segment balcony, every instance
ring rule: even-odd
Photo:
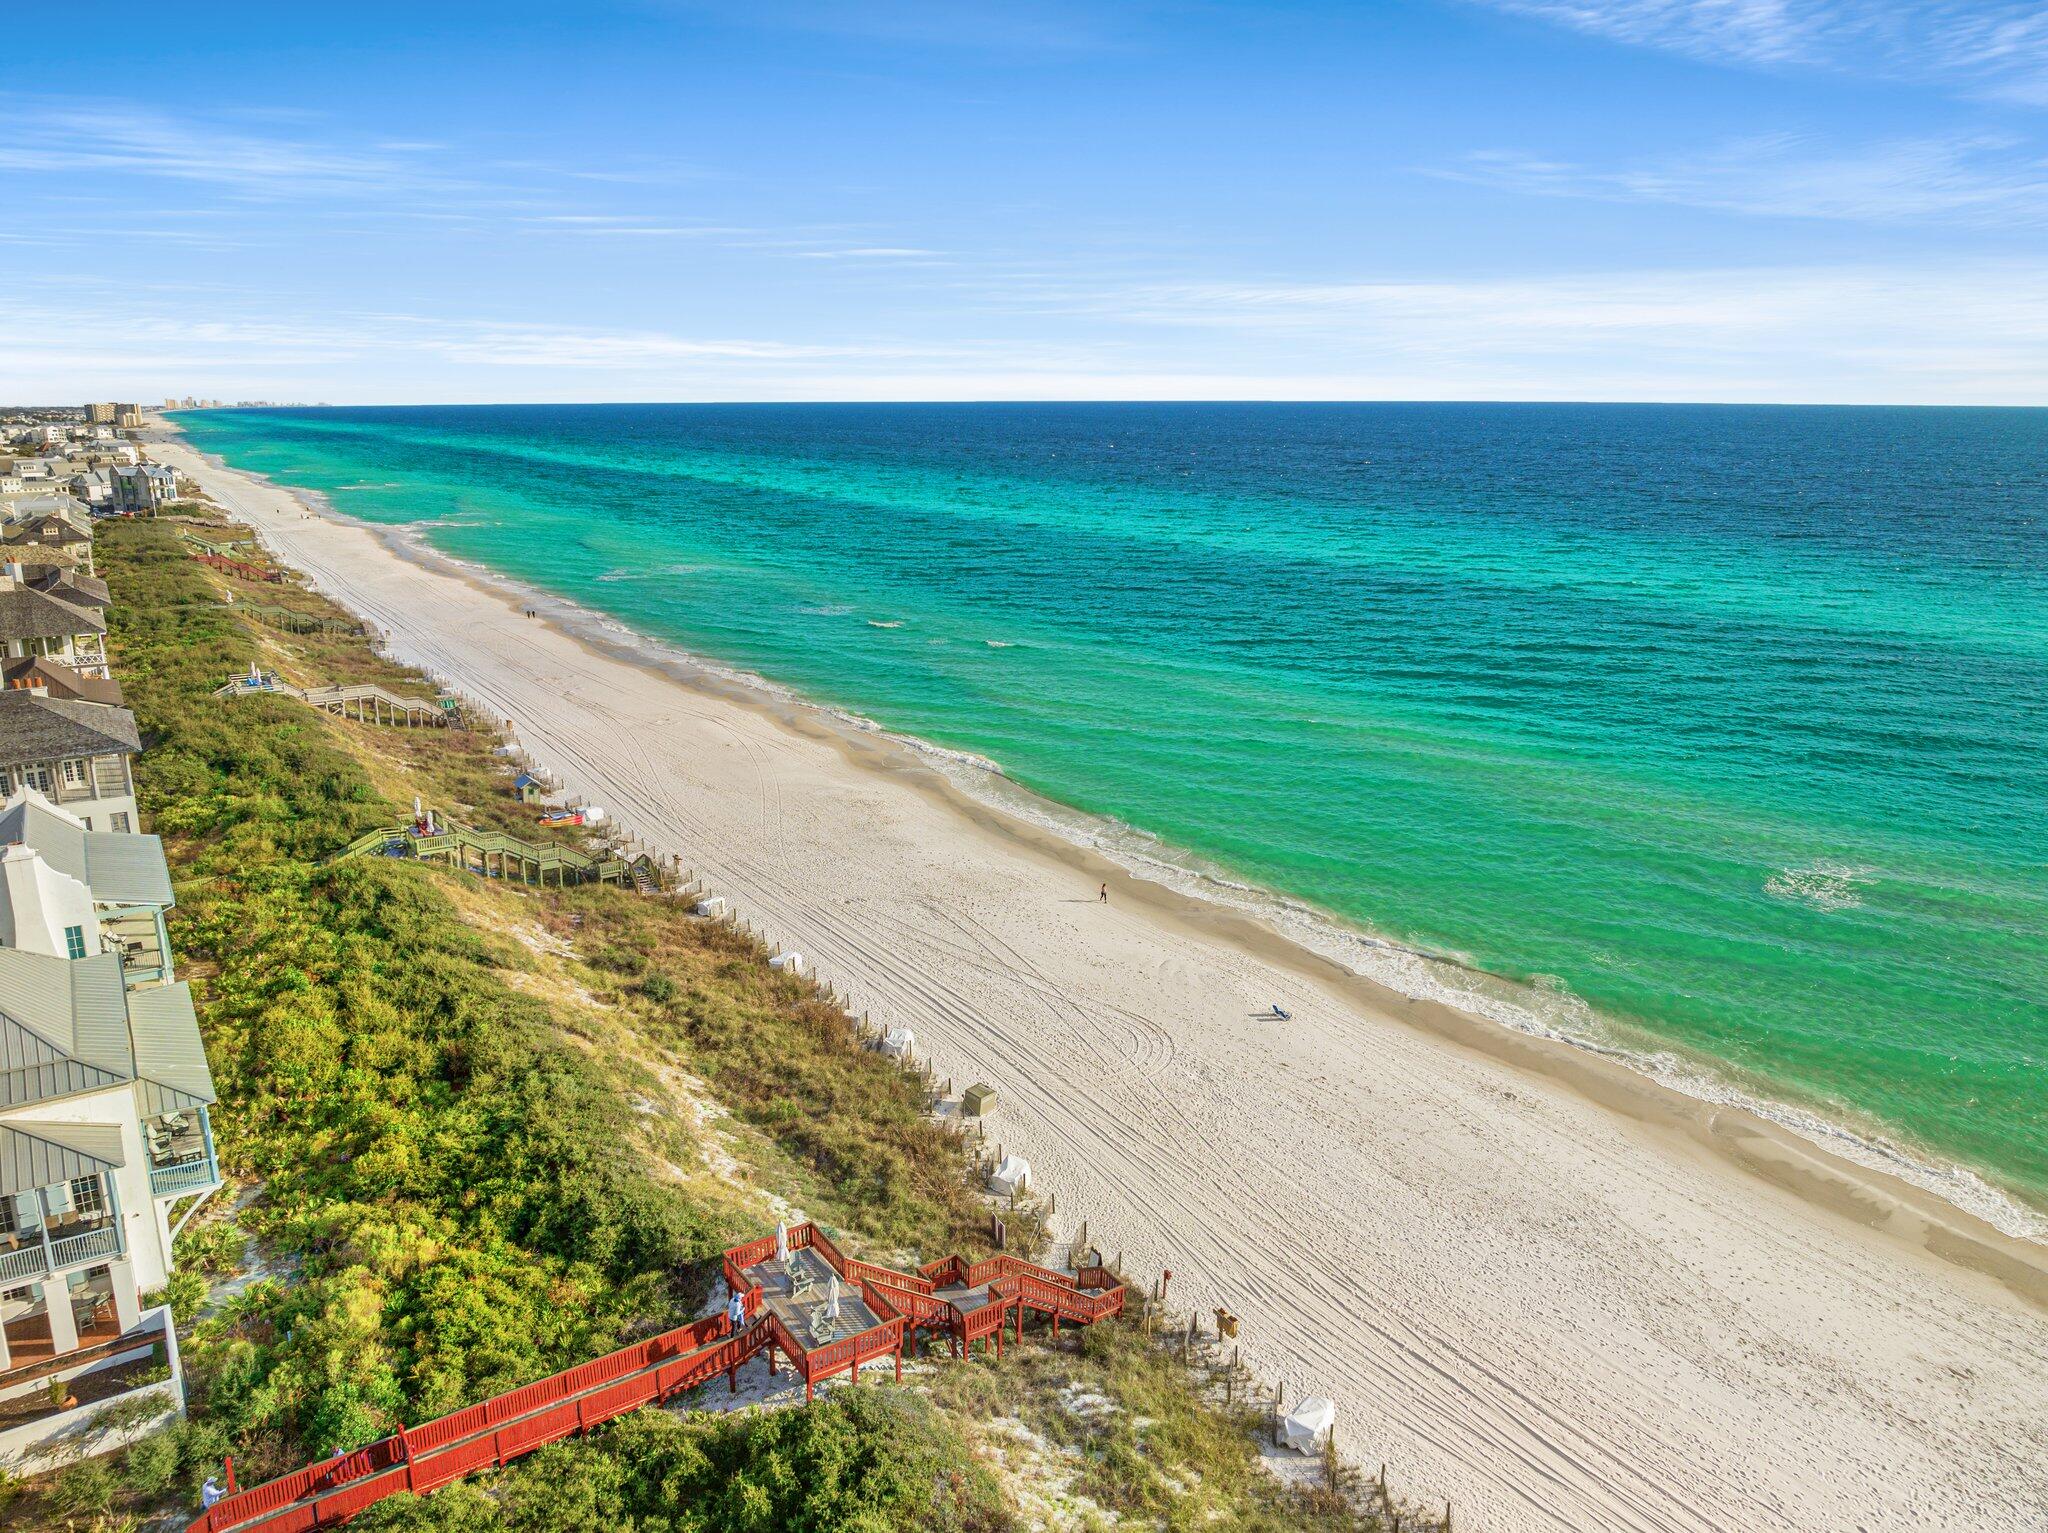
[[[218,1185],[220,1178],[210,1155],[199,1159],[161,1166],[152,1166],[150,1176],[152,1197],[175,1198]]]
[[[60,1270],[89,1261],[115,1257],[121,1253],[120,1230],[110,1222],[96,1229],[51,1240],[50,1249],[52,1270]]]
[[[143,1124],[149,1151],[151,1195],[155,1198],[177,1198],[219,1186],[220,1178],[206,1110],[200,1109],[169,1114]]]
[[[91,1262],[115,1259],[126,1250],[118,1221],[106,1217],[87,1228],[55,1222],[43,1229],[7,1237],[12,1246],[0,1244],[0,1283],[37,1278]]]

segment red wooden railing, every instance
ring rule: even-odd
[[[770,1328],[756,1324],[733,1336],[722,1314],[678,1328],[379,1441],[344,1457],[328,1460],[223,1499],[190,1525],[190,1533],[293,1533],[337,1525],[384,1497],[401,1491],[428,1492],[483,1468],[505,1464],[539,1447],[697,1385],[750,1359],[770,1343]]]
[[[807,1348],[764,1303],[763,1291],[745,1272],[773,1257],[777,1242],[770,1236],[726,1251],[722,1265],[729,1291],[740,1296],[748,1324],[733,1334],[724,1315],[696,1321],[326,1461],[222,1499],[190,1525],[189,1533],[305,1533],[344,1522],[378,1500],[401,1491],[427,1492],[706,1382],[765,1351],[784,1353],[805,1381],[807,1400],[816,1381],[893,1354],[900,1372],[903,1342],[911,1328],[945,1329],[961,1346],[990,1337],[1000,1351],[1002,1324],[1014,1314],[1020,1333],[1026,1309],[1086,1323],[1121,1312],[1125,1292],[1113,1275],[1098,1267],[1067,1275],[1004,1255],[971,1264],[952,1256],[912,1274],[845,1257],[824,1233],[806,1222],[786,1231],[791,1249],[811,1248],[859,1292],[880,1323],[855,1335]],[[988,1285],[988,1302],[964,1311],[934,1294],[935,1287]]]
[[[205,553],[196,553],[191,556],[206,566],[230,573],[247,580],[265,583],[283,583],[285,578],[281,570],[267,568],[242,561]]]

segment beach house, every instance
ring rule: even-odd
[[[64,571],[44,571],[32,583],[21,564],[10,561],[0,568],[0,655],[8,659],[47,656],[89,676],[107,676],[105,607],[107,603],[106,587],[95,578]]]
[[[117,465],[112,468],[114,509],[126,513],[152,514],[177,497],[175,476],[170,468],[147,462],[131,465]]]
[[[0,689],[0,792],[10,795],[27,786],[77,816],[86,828],[123,833],[138,829],[131,760],[141,746],[133,716],[123,707],[54,698],[38,687]]]
[[[124,982],[132,989],[173,979],[166,919],[175,901],[161,839],[155,835],[90,830],[84,822],[31,789],[21,789],[0,805],[0,849],[25,846],[40,859],[41,866],[83,888],[99,931],[97,951],[114,952],[122,961]]]
[[[92,951],[100,928],[91,891],[24,844],[0,847],[0,1060],[0,1463],[20,1473],[47,1467],[80,1451],[106,1451],[89,1422],[111,1398],[135,1397],[144,1403],[134,1418],[156,1426],[183,1410],[176,1347],[165,1310],[143,1310],[142,1295],[161,1286],[172,1270],[173,1212],[181,1201],[187,1218],[220,1183],[207,1112],[216,1098],[187,989],[181,982],[129,989],[118,953]]]
[[[91,515],[70,495],[40,494],[14,501],[5,526],[0,526],[0,547],[11,551],[17,548],[69,548],[75,552],[81,565],[89,571],[93,568]]]

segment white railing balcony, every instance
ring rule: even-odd
[[[121,1232],[117,1224],[110,1222],[99,1229],[50,1241],[50,1255],[52,1270],[59,1270],[88,1261],[121,1255]]]
[[[46,1270],[46,1252],[38,1240],[0,1255],[0,1281],[42,1275]]]
[[[196,1158],[150,1168],[151,1196],[159,1198],[175,1198],[219,1185],[220,1177],[210,1153]]]

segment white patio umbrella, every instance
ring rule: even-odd
[[[826,1303],[826,1314],[828,1319],[836,1322],[840,1317],[840,1283],[836,1274],[828,1274],[828,1281]]]
[[[778,1221],[776,1232],[776,1258],[778,1262],[787,1263],[789,1256],[788,1232],[786,1222]]]

